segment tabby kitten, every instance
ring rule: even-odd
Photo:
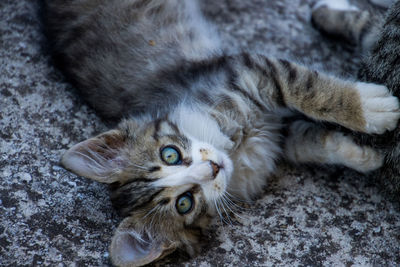
[[[225,212],[225,204],[232,196],[248,200],[260,192],[275,169],[275,161],[282,155],[295,162],[314,162],[324,164],[342,164],[362,172],[366,172],[380,168],[384,155],[367,146],[359,146],[348,136],[338,131],[329,131],[313,121],[324,121],[338,124],[354,131],[379,134],[394,129],[400,116],[398,100],[390,94],[386,87],[370,83],[344,81],[284,60],[245,52],[229,55],[223,53],[216,31],[202,16],[195,0],[53,0],[47,2],[47,24],[56,62],[86,99],[104,118],[121,122],[117,128],[75,145],[64,154],[61,161],[65,168],[79,175],[110,185],[112,202],[124,218],[112,239],[110,254],[114,264],[120,266],[140,266],[161,258],[180,247],[193,255],[199,250],[199,236],[214,214]],[[298,120],[288,125],[287,136],[282,139],[283,117],[298,116],[308,117],[307,121]]]
[[[400,1],[397,1],[390,9],[386,17],[382,22],[373,18],[368,11],[361,11],[356,8],[349,5],[342,5],[342,10],[335,8],[332,1],[322,1],[314,8],[313,19],[316,26],[326,33],[336,35],[343,37],[347,40],[365,47],[366,56],[358,74],[359,78],[366,81],[385,84],[391,91],[394,95],[399,96],[400,74]],[[372,136],[356,135],[358,143],[368,144],[383,151],[386,155],[383,166],[376,172],[371,175],[384,185],[384,189],[392,198],[400,200],[400,143],[399,145],[400,136],[399,127],[397,130],[382,136]],[[374,3],[382,6],[386,6],[394,1],[375,0]],[[329,20],[321,19],[328,14]]]

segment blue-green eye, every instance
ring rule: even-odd
[[[181,215],[189,213],[192,209],[194,205],[194,201],[193,196],[190,192],[186,192],[177,198],[176,204],[176,208],[179,214],[181,214]]]
[[[170,165],[176,165],[181,163],[181,157],[180,153],[177,148],[170,146],[166,146],[168,147],[164,147],[161,151],[161,157],[163,161]]]

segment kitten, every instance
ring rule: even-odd
[[[314,8],[313,17],[315,25],[326,33],[343,36],[347,40],[352,39],[352,42],[364,47],[367,54],[358,73],[358,77],[362,80],[372,82],[385,84],[391,91],[394,95],[399,96],[400,74],[400,62],[399,58],[400,52],[400,1],[396,2],[389,11],[383,23],[378,20],[372,18],[368,11],[361,11],[353,7],[345,8],[341,11],[335,10],[332,5],[332,1],[322,1]],[[400,133],[397,127],[397,130],[388,134],[373,137],[360,135],[356,136],[358,142],[364,144],[368,144],[383,151],[386,155],[383,166],[376,172],[371,175],[384,185],[384,189],[389,196],[395,199],[399,200],[400,184],[400,148],[397,140],[400,140]],[[393,1],[375,0],[374,3],[383,6],[389,2]],[[321,18],[329,13],[329,22]]]
[[[211,216],[225,212],[225,205],[231,197],[249,199],[260,193],[268,178],[275,170],[275,161],[282,156],[299,163],[342,164],[362,172],[367,172],[379,168],[383,161],[383,154],[369,147],[357,145],[350,136],[321,127],[316,121],[336,123],[354,131],[379,134],[394,129],[400,116],[398,100],[389,93],[386,87],[370,83],[344,81],[285,60],[245,52],[229,55],[223,53],[216,30],[202,16],[195,1],[158,0],[54,0],[47,2],[47,24],[55,61],[95,110],[105,118],[116,121],[122,120],[118,127],[75,145],[64,154],[61,160],[63,167],[77,174],[110,185],[112,202],[124,218],[113,237],[110,248],[111,261],[117,266],[140,266],[161,258],[180,247],[192,255],[198,252],[200,232],[208,226]],[[283,118],[300,115],[309,118],[289,123],[286,138],[282,138]]]

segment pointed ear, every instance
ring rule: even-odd
[[[140,233],[128,227],[128,218],[126,218],[120,225],[113,236],[110,248],[110,254],[113,264],[117,266],[140,266],[148,264],[164,257],[175,251],[178,246],[177,243],[165,242],[157,240],[150,235],[150,233],[145,231]]]
[[[124,150],[127,146],[125,136],[118,130],[111,130],[100,135],[77,144],[72,147],[62,156],[61,163],[66,169],[78,175],[104,183],[111,183],[116,181],[117,177],[114,175],[120,171],[127,165],[128,161],[124,154]]]

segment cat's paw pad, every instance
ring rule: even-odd
[[[388,130],[392,130],[396,128],[398,121],[400,117],[400,108],[399,101],[396,97],[392,96],[387,87],[385,86],[370,83],[366,83],[358,82],[356,88],[360,95],[360,99],[365,121],[365,127],[364,131],[367,133],[372,133],[381,134]]]
[[[360,10],[355,6],[351,5],[348,0],[320,0],[322,1],[318,1],[313,7],[313,11],[314,11],[321,7],[326,7],[330,9],[336,10],[351,11],[355,11]]]

